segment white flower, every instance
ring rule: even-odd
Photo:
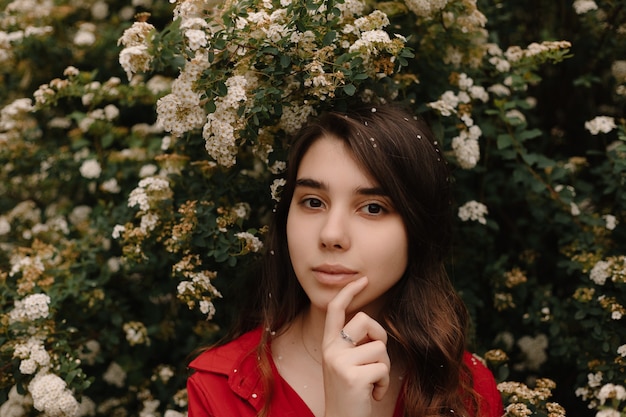
[[[621,413],[619,411],[612,408],[606,408],[601,410],[596,413],[596,417],[621,417]]]
[[[102,169],[98,161],[94,159],[90,159],[83,162],[79,170],[82,176],[87,179],[95,179],[99,177],[102,171]]]
[[[525,359],[524,363],[522,364],[524,368],[534,371],[538,370],[541,365],[547,360],[547,355],[545,351],[548,346],[548,340],[547,336],[543,334],[540,334],[535,337],[528,336],[524,336],[518,340],[517,344],[524,355]]]
[[[604,405],[607,399],[615,399],[619,401],[622,401],[626,399],[626,390],[624,386],[612,384],[613,383],[608,383],[603,386],[598,392],[596,396],[600,401],[601,404]]]
[[[271,198],[275,201],[280,201],[280,192],[286,183],[286,180],[282,178],[278,178],[280,179],[274,179],[274,180],[270,187],[271,194]]]
[[[126,377],[126,373],[120,365],[115,362],[111,362],[111,363],[106,371],[103,375],[103,380],[109,384],[117,387],[121,389],[124,385]]]
[[[245,242],[245,248],[251,252],[257,252],[262,249],[263,245],[259,238],[247,232],[241,232],[234,235]]]
[[[614,320],[621,320],[621,319],[623,316],[623,314],[619,311],[613,311],[611,315],[611,318]]]
[[[75,35],[73,41],[74,44],[78,46],[89,46],[94,44],[96,40],[95,30],[96,30],[94,23],[83,23],[79,25],[79,29]]]
[[[48,317],[49,311],[50,297],[45,294],[40,293],[27,296],[22,300],[15,301],[14,309],[9,314],[9,322],[15,322],[32,321]]]
[[[96,20],[102,20],[106,18],[108,16],[109,12],[109,8],[108,4],[104,1],[97,1],[92,5],[91,10],[91,14],[93,19]]]
[[[110,179],[103,182],[100,187],[103,191],[113,194],[119,193],[121,190],[121,188],[118,183],[116,178],[110,178]]]
[[[469,92],[470,96],[474,99],[481,100],[482,102],[486,102],[489,100],[489,96],[487,92],[483,86],[474,86],[470,87]]]
[[[607,279],[611,277],[612,275],[610,270],[611,264],[610,262],[601,260],[597,262],[591,270],[589,275],[591,280],[598,285],[604,285]]]
[[[506,86],[502,84],[495,84],[486,89],[490,92],[498,96],[509,96],[512,94],[511,93],[510,89]]]
[[[111,121],[119,116],[120,112],[118,108],[114,105],[110,104],[106,106],[103,108],[104,116],[107,120]]]
[[[148,331],[146,327],[143,323],[136,321],[132,321],[124,324],[123,328],[127,340],[131,346],[142,344],[150,345],[150,340],[148,336]]]
[[[211,319],[214,315],[216,311],[216,310],[213,303],[209,300],[204,299],[206,300],[201,300],[199,303],[199,308],[201,312],[202,313],[206,315],[208,319]]]
[[[22,374],[26,375],[30,375],[34,373],[37,369],[37,363],[32,359],[25,359],[20,362],[20,364],[19,369]]]
[[[576,14],[580,15],[588,12],[592,10],[597,10],[598,8],[597,4],[592,0],[575,0],[573,4]]]
[[[158,223],[159,219],[158,215],[157,215],[153,213],[147,213],[141,216],[140,226],[140,230],[145,233],[149,232],[153,230],[154,230]]]
[[[506,112],[505,117],[511,122],[516,122],[513,124],[525,123],[526,119],[523,113],[517,109],[513,109]],[[519,119],[519,122],[516,120],[515,119]]]
[[[152,57],[149,53],[147,45],[138,45],[125,48],[119,53],[119,63],[125,71],[129,80],[131,80],[134,74],[140,72],[144,72],[149,70]]]
[[[142,166],[139,173],[139,178],[143,178],[155,175],[157,173],[158,169],[157,165],[151,164],[147,164]]]
[[[112,236],[114,239],[118,239],[125,231],[125,226],[123,225],[118,224],[116,225],[115,225],[112,232]]]
[[[588,386],[592,388],[599,387],[602,381],[603,377],[603,373],[601,371],[594,373],[590,373],[587,375],[588,381]]]
[[[166,410],[163,417],[186,417],[186,414],[185,414],[181,412],[169,409],[167,410]]]
[[[33,380],[29,384],[28,389],[33,399],[34,408],[50,417],[74,417],[78,412],[79,405],[77,401],[66,387],[66,383],[59,377],[53,374],[37,374]]]
[[[615,121],[613,117],[605,116],[598,116],[591,120],[586,122],[584,126],[592,135],[597,135],[600,133],[608,133],[616,128]]]
[[[164,383],[167,383],[175,374],[174,369],[170,366],[160,366],[158,372],[158,376],[160,380]]]
[[[607,214],[607,215],[602,216],[605,221],[605,226],[607,230],[614,230],[618,223],[619,223],[614,215]]]
[[[482,224],[486,224],[486,220],[485,215],[489,214],[487,206],[482,203],[475,201],[469,201],[459,208],[458,213],[459,218],[463,221],[477,221]]]
[[[7,216],[0,216],[0,236],[8,234],[11,230],[11,226],[9,222],[6,217]]]
[[[477,131],[470,131],[462,130],[459,135],[452,139],[452,149],[456,159],[462,169],[470,169],[475,167],[480,158],[480,149],[478,141],[469,134],[472,133],[473,137]]]

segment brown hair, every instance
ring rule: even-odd
[[[260,288],[262,292],[256,305],[260,317],[239,327],[238,334],[258,325],[274,330],[285,328],[308,306],[309,301],[293,271],[287,246],[286,222],[300,162],[312,143],[323,135],[331,134],[343,140],[361,166],[375,179],[390,198],[403,219],[408,235],[408,265],[402,278],[389,292],[388,302],[382,313],[382,324],[389,333],[390,357],[401,357],[406,367],[404,398],[406,417],[423,417],[455,414],[462,415],[478,411],[478,401],[471,387],[471,375],[463,363],[468,319],[466,308],[450,282],[444,265],[451,243],[451,187],[448,168],[430,130],[424,121],[397,107],[385,105],[377,107],[362,107],[343,113],[329,112],[305,126],[291,145],[285,183],[266,242],[265,267]],[[268,394],[264,414],[268,414],[272,380],[267,354],[272,333],[265,331],[259,347],[262,368]]]

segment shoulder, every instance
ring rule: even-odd
[[[261,330],[257,329],[243,335],[225,344],[211,348],[203,352],[190,363],[189,367],[192,373],[187,380],[188,408],[188,417],[233,416],[251,416],[256,415],[254,410],[259,410],[263,400],[262,390],[259,384],[260,380],[257,357],[255,352],[261,337]]]
[[[232,370],[234,366],[241,362],[243,358],[249,355],[257,347],[261,337],[261,329],[257,328],[225,344],[211,348],[203,352],[189,363],[189,368],[196,371],[201,371],[227,374]]]
[[[499,391],[494,377],[491,371],[486,367],[481,358],[469,352],[465,352],[463,359],[472,376],[473,388],[480,398],[480,417],[499,417],[503,415],[503,409],[502,398]]]

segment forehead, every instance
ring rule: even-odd
[[[305,184],[301,180],[312,180],[322,185],[326,188],[339,187],[352,190],[366,188],[378,187],[379,183],[357,160],[345,141],[333,135],[324,135],[313,142],[304,155],[297,170],[297,185]]]

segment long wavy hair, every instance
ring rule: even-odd
[[[293,270],[287,244],[286,224],[300,162],[312,143],[321,137],[330,134],[343,140],[359,165],[375,179],[390,198],[403,219],[408,237],[408,265],[401,279],[389,291],[388,300],[382,311],[382,324],[389,333],[389,349],[391,358],[401,358],[406,372],[403,395],[406,417],[425,417],[475,414],[479,409],[478,400],[472,386],[471,375],[462,360],[466,345],[468,315],[464,304],[451,284],[444,265],[451,245],[451,187],[448,167],[433,135],[426,123],[399,107],[384,105],[377,107],[358,107],[344,113],[329,112],[307,124],[292,141],[287,163],[286,182],[277,205],[265,244],[266,253],[259,296],[253,306],[258,315],[246,313],[232,337],[260,325],[265,328],[258,350],[268,400],[263,415],[271,413],[270,407],[272,384],[269,346],[273,331],[286,328],[310,303]]]

